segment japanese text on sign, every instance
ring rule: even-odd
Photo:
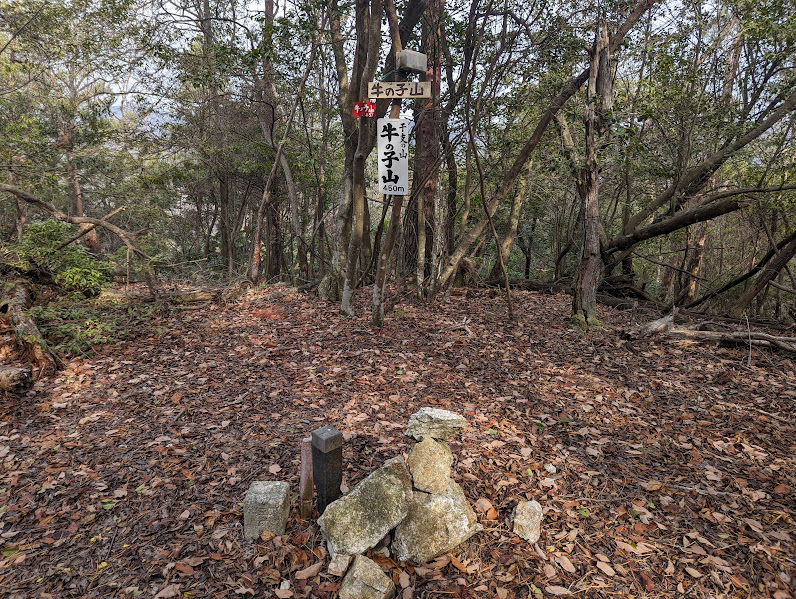
[[[405,98],[409,99],[416,98],[431,98],[431,82],[368,82],[368,97],[372,98],[401,99]]]
[[[380,193],[395,195],[407,195],[409,191],[408,160],[408,140],[409,134],[408,121],[404,119],[396,119],[382,118],[377,120],[378,158],[378,169],[379,189]]]
[[[376,105],[374,103],[366,101],[362,101],[358,102],[353,102],[353,115],[355,118],[364,117],[371,117],[375,116],[376,109]]]

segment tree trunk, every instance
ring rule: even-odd
[[[507,261],[516,237],[522,207],[528,183],[532,170],[533,160],[530,160],[528,166],[528,172],[525,177],[521,178],[516,192],[513,198],[508,222],[501,241],[498,248],[500,254],[497,258],[488,278],[489,279],[495,279],[502,276],[500,267],[501,259],[504,263]]]
[[[85,216],[84,211],[83,196],[77,164],[74,153],[70,150],[67,154],[67,159],[70,172],[71,194],[72,194],[75,213],[76,216],[81,217]],[[96,250],[99,242],[96,230],[92,230],[84,235],[83,240],[84,245],[91,251]],[[79,226],[83,230],[87,229],[88,225],[83,224]]]
[[[687,272],[687,281],[683,284],[684,290],[683,297],[678,304],[679,305],[691,303],[696,296],[697,286],[704,253],[704,249],[707,233],[707,223],[699,223],[696,228],[692,245],[690,243],[690,256],[685,269]]]
[[[340,312],[346,315],[353,315],[352,298],[358,279],[358,265],[364,229],[365,206],[365,162],[375,142],[374,129],[374,119],[362,119],[359,125],[357,144],[353,162],[352,185],[352,205],[353,221],[347,256],[346,273],[341,301]],[[359,97],[366,97],[367,83],[373,78],[378,62],[383,6],[381,0],[356,0],[357,20],[357,34],[358,44],[364,44],[365,64],[360,76]]]
[[[610,109],[613,90],[607,27],[602,23],[597,34],[592,52],[584,118],[586,133],[586,149],[585,164],[582,177],[584,192],[584,231],[581,262],[574,285],[572,317],[575,324],[584,328],[596,327],[600,324],[596,316],[597,290],[602,269],[600,245],[599,182],[597,160],[596,138],[602,125],[605,112]]]
[[[16,237],[18,242],[22,241],[24,233],[28,220],[27,205],[21,198],[14,196],[16,207],[15,225],[16,233]],[[11,185],[16,186],[18,185],[17,175],[14,169],[18,164],[18,156],[13,156],[11,162],[11,168],[9,172],[9,180]]]
[[[788,263],[796,254],[796,239],[793,239],[779,251],[778,255],[772,260],[768,264],[758,275],[752,285],[747,288],[733,306],[729,312],[732,317],[737,318],[741,316],[755,297],[767,287],[768,283],[774,279],[785,267]]]
[[[273,63],[271,59],[271,52],[265,52],[261,60],[262,72],[261,78],[254,75],[255,87],[259,93],[261,102],[256,103],[256,115],[267,144],[272,150],[277,151],[278,145],[274,139],[274,127],[276,119],[276,98]],[[287,154],[283,151],[275,158],[278,162],[285,178],[285,185],[289,204],[291,225],[296,242],[299,272],[303,275],[308,275],[307,252],[307,245],[303,237],[298,202],[298,194]],[[265,0],[264,7],[264,30],[268,32],[267,44],[272,45],[271,33],[273,28],[274,12],[274,5],[273,0]],[[262,226],[262,221],[255,223],[255,228]],[[282,259],[280,251],[278,258]],[[269,279],[273,277],[270,271]]]
[[[267,227],[266,232],[267,246],[266,269],[266,280],[270,282],[278,281],[280,275],[281,265],[283,262],[283,248],[282,243],[281,216],[278,204],[274,199],[273,194],[269,193],[265,208],[265,212]]]

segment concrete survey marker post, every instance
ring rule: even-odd
[[[398,118],[379,118],[377,122],[378,159],[378,176],[380,193],[391,195],[409,195],[409,158],[408,149],[409,127],[407,120]]]
[[[342,433],[331,425],[327,425],[311,432],[312,446],[312,467],[314,483],[316,491],[319,515],[322,515],[328,505],[340,497],[341,493],[340,488],[342,481]]]

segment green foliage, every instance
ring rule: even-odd
[[[18,265],[27,268],[38,267],[45,268],[53,273],[57,282],[69,290],[78,291],[86,295],[97,295],[108,282],[109,269],[108,265],[90,255],[84,246],[75,241],[62,249],[56,248],[69,237],[72,232],[70,225],[61,221],[47,220],[31,223],[26,230],[22,240],[12,248],[18,257]]]

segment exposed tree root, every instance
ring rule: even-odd
[[[63,366],[60,359],[49,349],[34,320],[27,312],[31,304],[30,293],[22,282],[4,283],[0,303],[0,312],[5,317],[9,318],[12,326],[23,345],[26,353],[35,366],[34,372],[39,376],[53,374]]]

